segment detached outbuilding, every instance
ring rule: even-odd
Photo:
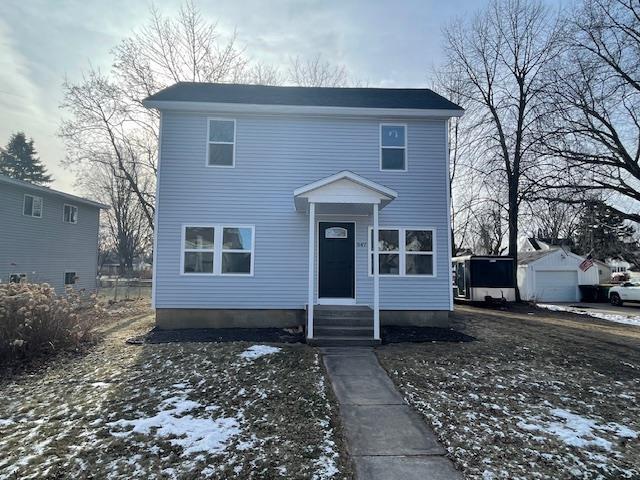
[[[534,300],[540,302],[573,302],[580,301],[580,285],[599,285],[599,274],[597,266],[592,266],[583,272],[579,267],[585,258],[560,248],[555,249],[543,250],[518,253],[518,262],[517,279],[522,300]]]

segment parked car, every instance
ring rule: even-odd
[[[623,302],[640,302],[640,283],[634,283],[628,282],[621,285],[611,287],[609,291],[609,300],[612,305],[619,306],[623,304]]]

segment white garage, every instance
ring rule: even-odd
[[[522,299],[540,302],[575,302],[580,301],[580,294],[579,285],[597,285],[599,281],[598,269],[594,265],[584,273],[579,267],[584,258],[570,252],[559,248],[546,250],[522,253],[518,253],[518,285]]]

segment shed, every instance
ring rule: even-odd
[[[534,300],[540,302],[574,302],[580,300],[579,285],[599,285],[599,277],[598,268],[592,266],[586,271],[582,271],[578,266],[584,261],[583,257],[557,247],[556,249],[519,253],[517,279],[522,300]]]

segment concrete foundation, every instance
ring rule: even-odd
[[[156,309],[156,324],[159,329],[212,328],[288,328],[306,325],[306,310],[284,309]],[[397,311],[385,310],[380,312],[381,325],[408,326],[422,326],[449,327],[448,311]]]

